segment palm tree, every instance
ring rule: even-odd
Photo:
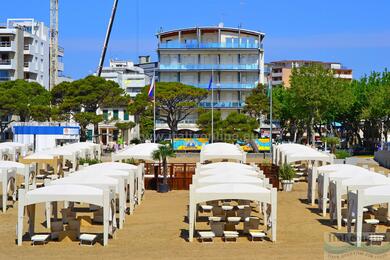
[[[175,157],[175,152],[171,146],[169,145],[161,145],[158,150],[153,151],[152,155],[153,159],[153,160],[157,160],[161,163],[162,161],[163,171],[163,187],[164,185],[166,191],[168,191],[168,185],[167,178],[168,170],[167,161],[167,157]]]

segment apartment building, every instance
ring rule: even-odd
[[[343,79],[348,80],[352,80],[353,78],[352,69],[346,68],[339,62],[327,62],[307,60],[283,60],[281,61],[273,61],[267,64],[271,69],[272,84],[274,86],[283,84],[286,88],[290,86],[290,78],[293,68],[297,68],[314,64],[320,65],[327,69],[331,69],[334,73],[334,77]]]
[[[43,22],[39,22],[33,19],[29,18],[27,19],[7,19],[6,25],[0,26],[0,81],[4,81],[20,79],[24,79],[32,82],[36,82],[48,89],[49,87],[49,36],[48,29]],[[58,68],[60,76],[64,69],[64,65],[62,62],[62,58],[64,54],[64,48],[59,48],[59,59]]]
[[[142,68],[135,66],[133,62],[129,61],[114,60],[110,60],[109,67],[104,67],[102,70],[101,77],[107,79],[105,80],[110,80],[114,81],[120,85],[131,97],[135,97],[139,93],[141,92],[142,88],[149,83],[149,77],[144,74],[144,70]]]

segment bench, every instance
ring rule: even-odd
[[[376,234],[372,234],[368,236],[368,244],[371,245],[378,244],[376,245],[381,245],[381,244],[385,237],[385,235]]]
[[[237,231],[223,231],[224,237],[224,241],[227,242],[230,240],[236,242],[237,239],[239,234]]]
[[[198,232],[199,236],[200,237],[198,237],[201,242],[213,242],[213,238],[215,237],[215,233],[211,231],[200,231]]]
[[[259,241],[262,241],[263,238],[267,236],[266,235],[264,231],[262,230],[255,230],[251,229],[250,231],[249,229],[249,237],[250,237],[252,242],[255,241],[256,238],[259,238]]]

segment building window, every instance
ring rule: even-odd
[[[87,132],[87,139],[88,141],[92,141],[93,136],[92,131],[93,130],[88,129]]]
[[[119,118],[118,114],[119,116],[119,114],[118,110],[113,110],[113,118],[114,120],[118,120]]]
[[[108,110],[103,110],[103,118],[104,120],[108,120]]]
[[[129,120],[129,115],[128,111],[124,111],[124,120]]]

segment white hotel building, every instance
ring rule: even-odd
[[[211,75],[213,72],[214,99],[214,108],[221,111],[222,117],[226,117],[231,111],[240,110],[243,108],[246,97],[255,86],[259,83],[264,83],[264,52],[262,43],[265,36],[265,33],[239,28],[233,28],[225,27],[221,24],[218,26],[196,27],[159,32],[157,35],[158,39],[159,81],[164,82],[179,82],[198,87],[207,89],[208,87]],[[211,90],[209,97],[200,104],[203,108],[211,108]],[[196,115],[194,115],[183,123],[192,125],[196,119]]]
[[[8,19],[6,26],[0,26],[0,81],[4,81],[20,79],[24,79],[28,81],[39,83],[47,89],[49,88],[49,39],[48,28],[42,23],[30,18],[28,19]],[[64,69],[64,65],[61,60],[64,54],[63,48],[59,48],[59,59],[58,68],[60,76]],[[59,77],[60,81],[64,79]]]

